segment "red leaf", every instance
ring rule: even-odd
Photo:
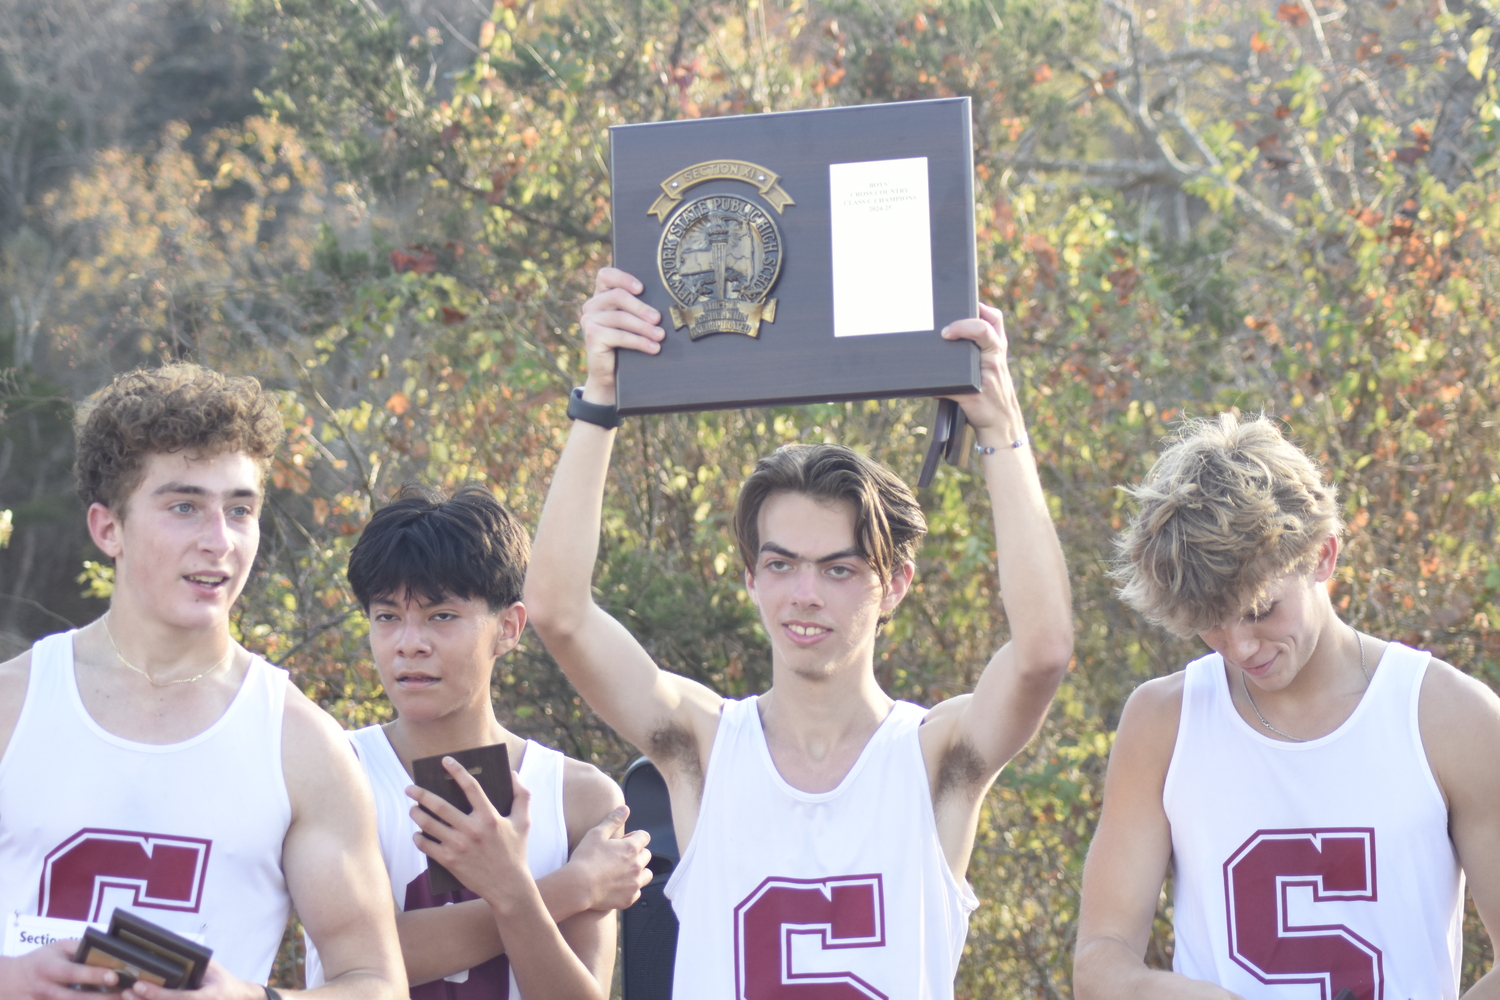
[[[1283,105],[1277,107],[1274,112],[1274,116],[1278,119],[1285,119],[1289,117],[1291,113],[1291,108],[1287,106]]]
[[[1302,27],[1309,23],[1310,19],[1306,10],[1301,3],[1282,3],[1278,6],[1276,18],[1294,27]]]
[[[468,318],[468,314],[458,309],[447,306],[442,306],[440,312],[445,325],[454,325],[463,321]]]
[[[421,274],[430,273],[436,270],[436,255],[424,247],[418,246],[411,248],[420,251],[415,254],[405,252],[398,250],[391,251],[390,258],[393,269],[399,273],[410,271]]]

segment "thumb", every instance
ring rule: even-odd
[[[595,827],[608,839],[614,839],[621,835],[625,822],[629,815],[629,807],[624,805],[618,805]]]

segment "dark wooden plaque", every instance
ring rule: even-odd
[[[629,414],[976,392],[979,387],[978,349],[970,342],[945,342],[937,331],[954,320],[978,316],[970,102],[961,98],[611,127],[614,262],[646,285],[642,298],[661,312],[667,335],[657,356],[622,350],[618,355],[619,411]],[[926,331],[835,337],[829,165],[926,157],[931,246],[933,329]],[[672,310],[679,303],[667,289],[658,260],[664,229],[678,206],[719,194],[749,202],[775,222],[780,234],[780,271],[768,296],[776,300],[774,321],[760,323],[758,336],[719,332],[691,340],[688,327],[674,329]],[[694,165],[724,161],[756,165],[775,175],[776,187],[763,192],[759,176],[683,178],[685,190],[672,199],[662,185]],[[783,194],[793,202],[776,208]]]

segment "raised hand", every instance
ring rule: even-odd
[[[1024,437],[1024,420],[1008,366],[1008,346],[1002,313],[981,302],[979,309],[981,318],[956,321],[943,329],[940,334],[948,340],[969,339],[980,348],[981,387],[980,392],[949,397],[958,402],[977,435],[991,429],[993,439],[981,442],[990,445],[1006,445]]]
[[[645,289],[640,281],[628,273],[612,267],[604,267],[596,275],[595,294],[582,306],[581,323],[584,335],[588,374],[583,393],[585,401],[602,405],[615,405],[615,351],[619,349],[635,350],[650,354],[657,353],[665,334],[658,311],[636,297]]]

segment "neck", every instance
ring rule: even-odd
[[[817,759],[842,743],[854,739],[863,744],[889,713],[893,701],[880,687],[874,676],[873,661],[818,679],[809,679],[778,663],[773,664],[773,686],[759,700],[762,723],[769,737]]]
[[[510,744],[513,768],[519,767],[518,744],[525,742],[500,724],[488,700],[481,706],[475,706],[438,719],[424,720],[401,716],[385,727],[388,738],[409,770],[411,760],[503,742]]]
[[[205,669],[226,656],[233,645],[226,616],[205,627],[195,628],[182,627],[165,621],[143,608],[125,592],[118,592],[111,602],[110,611],[95,624],[101,627],[104,648],[112,655],[117,653],[130,664],[145,671],[154,678],[167,679],[184,672]]]

